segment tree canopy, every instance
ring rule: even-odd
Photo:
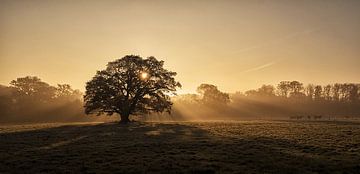
[[[25,99],[26,98],[33,101],[34,103],[35,101],[42,102],[48,102],[55,97],[56,89],[56,88],[44,82],[39,78],[35,76],[28,76],[24,77],[18,78],[16,80],[12,80],[10,83],[11,87],[15,89],[18,98],[21,98]]]
[[[125,123],[129,122],[129,115],[137,115],[155,112],[170,112],[172,104],[169,94],[175,94],[176,88],[181,86],[181,84],[175,80],[176,73],[168,70],[164,68],[164,61],[160,61],[153,57],[149,57],[145,59],[139,56],[131,55],[127,55],[127,56],[108,63],[105,70],[97,71],[96,75],[91,80],[86,83],[86,90],[84,98],[85,106],[84,104],[86,114],[106,114],[111,115],[115,113],[119,114],[121,118],[121,122]]]
[[[197,92],[202,96],[202,102],[210,104],[210,103],[217,104],[226,104],[230,101],[229,96],[229,94],[222,92],[219,90],[218,90],[217,86],[210,84],[202,84],[197,88]]]

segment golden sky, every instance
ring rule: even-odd
[[[134,54],[144,57],[153,56],[164,61],[167,68],[178,73],[177,79],[183,84],[182,92],[193,92],[200,83],[209,83],[217,85],[222,90],[228,92],[243,91],[259,87],[263,84],[275,84],[283,80],[297,80],[307,83],[315,83],[322,84],[338,82],[360,82],[360,0],[354,0],[243,0],[196,0],[190,1],[166,0],[128,0],[105,1],[77,0],[0,0],[0,84],[8,85],[11,80],[28,75],[34,75],[51,84],[67,83],[78,89],[83,90],[86,81],[90,80],[97,70],[104,69],[108,62],[128,54]]]

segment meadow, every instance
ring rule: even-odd
[[[0,126],[0,173],[358,173],[360,169],[360,122],[309,121],[239,121],[232,122],[137,122],[126,125],[121,125],[117,123],[88,123],[5,125]]]

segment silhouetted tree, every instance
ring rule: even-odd
[[[69,84],[58,84],[57,88],[56,89],[56,97],[65,97],[70,96],[72,95],[74,91]]]
[[[346,84],[341,84],[340,87],[339,97],[340,101],[343,101],[344,102],[348,100],[349,99],[348,94],[348,85]]]
[[[355,102],[357,102],[358,98],[358,92],[359,88],[358,85],[351,83],[346,83],[348,84],[343,84],[343,85],[346,101]]]
[[[332,92],[333,96],[332,97],[334,101],[339,101],[340,99],[340,94],[341,84],[337,83],[333,85],[332,88]]]
[[[303,89],[303,84],[297,81],[293,81],[289,83],[289,87],[291,92],[290,91],[290,96],[293,97],[301,97],[305,95],[302,92],[302,91],[304,88]]]
[[[315,87],[313,84],[308,84],[305,88],[305,95],[306,95],[308,99],[313,100],[314,97]]]
[[[321,100],[322,98],[322,86],[318,85],[316,85],[314,89],[314,99],[317,100]]]
[[[207,84],[202,84],[197,88],[197,92],[202,96],[202,100],[204,103],[213,104],[226,104],[230,101],[229,96],[229,94],[219,91],[217,87],[215,85]]]
[[[324,99],[329,101],[329,99],[330,101],[332,97],[331,94],[331,90],[332,86],[330,85],[326,85],[325,87],[324,85],[323,92]]]
[[[24,77],[15,79],[17,80],[12,80],[10,83],[11,87],[15,89],[16,93],[16,99],[21,102],[22,101],[27,100],[32,103],[37,102],[50,102],[55,96],[56,88],[44,82],[39,78],[35,76],[28,76]]]
[[[288,97],[288,95],[290,91],[290,82],[288,81],[282,81],[278,84],[277,88],[278,90],[278,92],[280,95],[280,96],[284,97]]]
[[[176,72],[169,71],[163,68],[164,62],[162,61],[158,61],[155,57],[151,57],[144,59],[138,56],[128,55],[124,57],[108,63],[106,70],[98,71],[91,81],[86,83],[86,90],[84,98],[85,104],[85,113],[88,114],[95,113],[100,114],[105,113],[109,115],[115,113],[119,114],[121,118],[120,122],[125,123],[129,122],[129,116],[153,112],[161,112],[165,111],[170,112],[172,103],[169,96],[170,93],[175,93],[177,87],[181,87],[180,83],[175,80]]]

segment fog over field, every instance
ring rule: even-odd
[[[154,113],[142,115],[134,115],[133,120],[152,121],[173,121],[246,120],[354,120],[360,120],[360,84],[346,83],[342,84],[338,83],[324,86],[310,84],[305,85],[297,81],[282,81],[277,86],[269,85],[264,85],[257,89],[243,92],[231,93],[226,93],[219,90],[215,85],[209,84],[200,84],[195,94],[182,94],[170,96],[173,104],[171,113]],[[12,81],[10,86],[0,86],[0,106],[2,113],[0,120],[3,123],[59,122],[104,121],[104,122],[115,121],[119,119],[119,114],[114,114],[109,116],[105,113],[98,116],[94,114],[86,116],[84,110],[83,92],[72,89],[70,85],[65,84],[55,87],[48,84],[37,77],[26,76]]]

